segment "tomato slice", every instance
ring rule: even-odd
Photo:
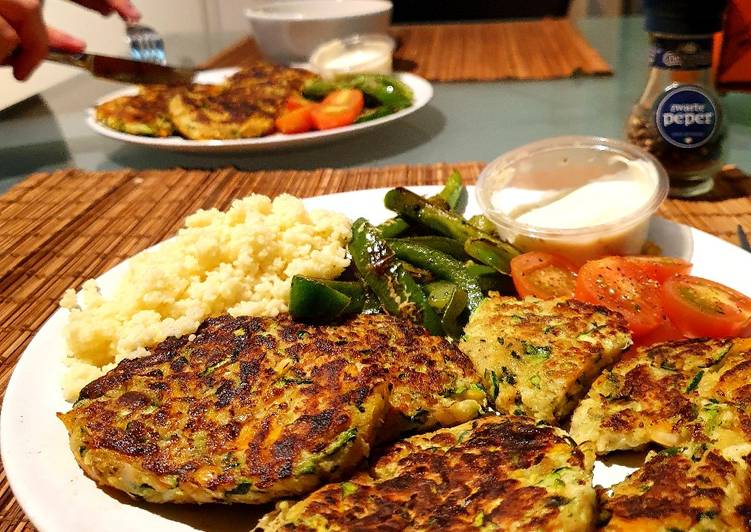
[[[692,268],[692,264],[680,258],[652,256],[629,256],[624,259],[637,266],[650,278],[655,280],[661,284],[674,275],[681,274],[689,274]]]
[[[748,335],[751,322],[751,299],[737,291],[713,281],[685,275],[678,275],[667,280],[662,287],[662,299],[665,310],[669,318],[684,335],[691,337],[715,337]]]
[[[295,93],[289,97],[285,103],[285,111],[291,111],[306,107],[310,107],[317,104],[316,102],[309,100],[305,98],[299,93]]]
[[[357,89],[342,89],[331,92],[319,105],[312,107],[311,115],[316,128],[322,130],[335,128],[353,124],[362,111],[364,106],[364,97],[362,92]]]
[[[529,252],[514,257],[511,261],[510,266],[512,278],[517,291],[521,297],[532,296],[543,299],[550,299],[558,297],[572,297],[575,291],[576,283],[576,267],[564,258],[547,252]]]
[[[607,257],[607,258],[586,262],[579,271],[577,279],[575,297],[582,301],[604,306],[623,315],[634,336],[642,336],[658,327],[664,319],[660,295],[660,286],[656,281],[645,276],[640,268],[621,257]]]
[[[634,343],[632,349],[669,341],[684,339],[685,335],[678,330],[672,322],[665,318],[658,327],[642,336]]]
[[[314,125],[311,115],[311,109],[308,107],[302,107],[285,113],[279,116],[275,121],[276,129],[281,132],[287,134],[303,133],[312,130]]]

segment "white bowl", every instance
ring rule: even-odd
[[[323,42],[338,38],[343,38],[353,34],[378,33],[386,33],[389,27],[392,8],[391,2],[380,0],[287,0],[267,1],[246,10],[246,16],[250,23],[252,33],[262,53],[269,59],[275,62],[285,64],[307,62],[314,49]]]

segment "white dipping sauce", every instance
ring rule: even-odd
[[[538,250],[558,253],[579,264],[591,259],[613,254],[638,254],[645,242],[650,213],[638,214],[653,198],[658,186],[658,179],[653,165],[647,161],[627,159],[615,156],[611,161],[617,170],[567,188],[526,187],[509,185],[493,192],[491,196],[492,210],[532,229],[506,230],[502,236],[524,251]],[[513,170],[509,170],[507,180],[513,182]],[[588,231],[596,226],[603,230]],[[571,234],[567,230],[582,230]]]
[[[330,70],[340,70],[351,71],[354,67],[371,62],[384,56],[384,49],[363,48],[344,51],[341,55],[333,57],[324,63],[323,67]]]
[[[517,222],[538,227],[561,229],[574,229],[609,223],[623,218],[635,212],[644,206],[654,194],[655,182],[647,173],[647,169],[640,167],[646,164],[639,161],[626,162],[627,168],[611,175],[607,175],[564,193],[551,201],[532,208],[514,218]]]

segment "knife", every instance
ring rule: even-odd
[[[152,63],[132,60],[118,57],[86,53],[68,53],[55,50],[51,50],[48,54],[46,59],[55,62],[84,69],[97,77],[126,83],[139,84],[150,84],[183,85],[191,83],[197,71],[195,69],[164,66]]]

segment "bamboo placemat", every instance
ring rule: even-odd
[[[210,171],[187,170],[155,171],[126,170],[103,172],[68,170],[33,175],[0,197],[0,389],[3,394],[14,365],[33,335],[56,308],[60,297],[66,288],[79,286],[86,279],[97,276],[126,258],[174,233],[186,215],[200,208],[226,208],[233,199],[255,192],[273,196],[286,192],[302,197],[352,190],[401,185],[441,184],[454,167],[472,183],[484,164],[476,162],[454,164],[304,171],[268,171],[244,172],[233,169]],[[707,201],[667,201],[661,211],[662,216],[695,226],[733,242],[737,223],[751,231],[751,207],[749,178],[722,180],[714,197]],[[0,532],[12,530],[33,530],[11,493],[3,472],[0,468]]]
[[[488,23],[393,26],[391,34],[397,39],[398,48],[395,54],[394,70],[412,72],[432,81],[487,81],[505,79],[544,79],[563,78],[578,74],[591,75],[610,75],[613,71],[598,52],[594,50],[568,19],[544,19],[540,20]],[[246,65],[262,57],[252,38],[245,38],[208,61],[205,66],[214,68]]]

